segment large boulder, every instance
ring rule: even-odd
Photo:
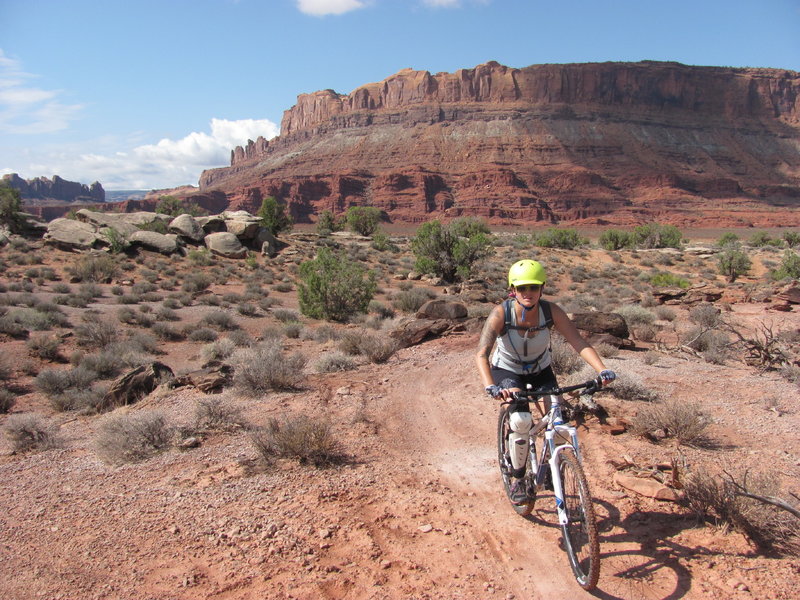
[[[158,385],[174,378],[174,374],[171,368],[161,362],[155,361],[147,365],[142,365],[117,378],[111,385],[98,406],[98,410],[106,410],[134,403],[152,392]]]
[[[155,251],[164,254],[171,254],[179,251],[180,247],[178,236],[174,234],[163,234],[155,232],[142,230],[138,230],[128,237],[129,243],[134,246],[140,246],[148,250]]]
[[[95,226],[89,223],[63,218],[57,218],[50,222],[43,237],[45,242],[67,250],[85,250],[93,248],[97,245],[101,238]]]
[[[421,306],[416,315],[417,319],[442,319],[461,320],[467,318],[468,314],[467,308],[463,303],[440,299],[435,299],[427,302]]]
[[[247,256],[248,251],[241,243],[238,237],[232,233],[228,232],[221,232],[209,234],[204,239],[206,247],[213,253],[228,258],[243,258]]]
[[[620,314],[596,311],[594,312],[588,312],[574,313],[571,318],[576,327],[580,330],[592,333],[607,333],[620,338],[627,338],[629,334],[628,326],[625,320]]]
[[[190,215],[184,213],[174,218],[168,225],[168,231],[194,242],[198,243],[202,242],[206,234],[196,219]]]
[[[126,219],[124,214],[99,212],[86,209],[80,209],[75,213],[78,221],[94,225],[96,229],[107,227],[115,229],[118,233],[127,238],[134,232],[139,230],[139,227],[130,222]]]
[[[234,234],[241,240],[252,240],[261,227],[261,219],[252,215],[245,211],[224,211],[221,216],[225,219],[225,224],[227,232]]]
[[[390,332],[390,336],[396,340],[403,347],[407,347],[418,344],[428,339],[442,335],[453,327],[453,322],[446,319],[414,319],[400,324],[397,328]]]

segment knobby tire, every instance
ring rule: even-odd
[[[524,516],[529,515],[533,510],[535,499],[528,503],[519,505],[511,502],[511,469],[510,454],[508,448],[508,436],[510,431],[509,414],[509,406],[504,406],[499,412],[497,434],[498,459],[501,476],[505,492],[513,508],[517,514]],[[526,464],[526,477],[530,482],[531,472],[530,459]]]
[[[575,578],[584,590],[591,590],[596,587],[599,576],[599,540],[593,504],[584,472],[574,452],[570,449],[563,449],[559,456],[559,470],[562,482],[565,506],[569,523],[561,526],[564,539],[564,544]]]

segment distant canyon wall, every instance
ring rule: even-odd
[[[44,201],[77,202],[105,202],[105,191],[98,181],[88,185],[66,180],[56,175],[51,179],[43,176],[28,180],[22,179],[17,173],[2,176],[4,183],[19,191],[24,202],[34,204]]]
[[[205,171],[200,180],[200,191],[224,191],[233,207],[256,211],[265,195],[284,201],[297,221],[313,222],[322,209],[339,213],[356,204],[381,207],[392,221],[412,222],[471,215],[497,222],[534,222],[636,223],[655,219],[678,224],[746,225],[784,223],[796,217],[800,196],[800,74],[787,70],[688,66],[656,62],[538,65],[517,69],[490,62],[470,69],[434,74],[406,69],[381,82],[364,85],[344,96],[329,89],[299,96],[296,105],[284,113],[280,136],[270,141],[260,138],[232,151],[230,167]]]

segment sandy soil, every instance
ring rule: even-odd
[[[503,494],[495,455],[496,404],[481,391],[472,361],[477,334],[465,332],[401,350],[383,365],[366,364],[351,372],[308,375],[307,390],[248,399],[225,393],[254,425],[289,414],[330,420],[349,458],[341,465],[320,469],[290,461],[263,466],[245,430],[208,434],[197,449],[171,450],[145,462],[120,466],[103,464],[94,451],[94,434],[103,417],[53,412],[31,386],[11,413],[40,412],[59,427],[60,448],[15,455],[6,439],[0,445],[0,593],[4,599],[318,599],[517,599],[528,598],[685,599],[754,598],[789,599],[800,597],[800,561],[796,557],[764,558],[738,533],[702,523],[675,503],[646,498],[615,484],[613,463],[626,460],[645,469],[679,456],[687,465],[705,463],[757,470],[777,469],[797,493],[800,474],[798,387],[772,373],[761,374],[739,363],[713,365],[681,355],[663,354],[655,364],[647,364],[642,346],[607,360],[618,373],[635,373],[665,397],[681,397],[713,415],[712,448],[698,449],[651,443],[626,433],[614,436],[592,416],[579,429],[601,531],[601,576],[598,591],[588,595],[574,582],[560,540],[551,495],[542,495],[529,519],[516,515]],[[177,423],[190,425],[202,393],[186,386],[175,390],[160,389],[126,411],[161,410]],[[596,397],[612,416],[630,418],[640,404],[604,395]],[[734,314],[744,321],[766,319],[763,305],[734,305]],[[4,340],[3,351],[19,367],[26,353],[24,340]],[[160,357],[172,366],[197,363],[197,349]],[[782,326],[800,327],[800,316],[795,312],[780,315]],[[264,323],[253,318],[247,326],[256,331]]]

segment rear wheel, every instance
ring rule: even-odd
[[[497,439],[498,457],[501,477],[506,495],[511,500],[511,488],[513,480],[511,473],[513,468],[508,447],[508,440],[510,431],[509,414],[509,406],[503,406],[498,417]],[[530,514],[534,506],[535,498],[532,497],[531,501],[525,504],[516,504],[512,502],[512,506],[517,513],[523,516]],[[525,478],[530,490],[531,475],[530,466],[530,461],[527,462]]]
[[[576,456],[571,449],[565,449],[559,453],[559,467],[568,522],[562,528],[565,547],[575,578],[584,590],[591,590],[596,587],[599,577],[599,541],[595,515],[586,477]]]

